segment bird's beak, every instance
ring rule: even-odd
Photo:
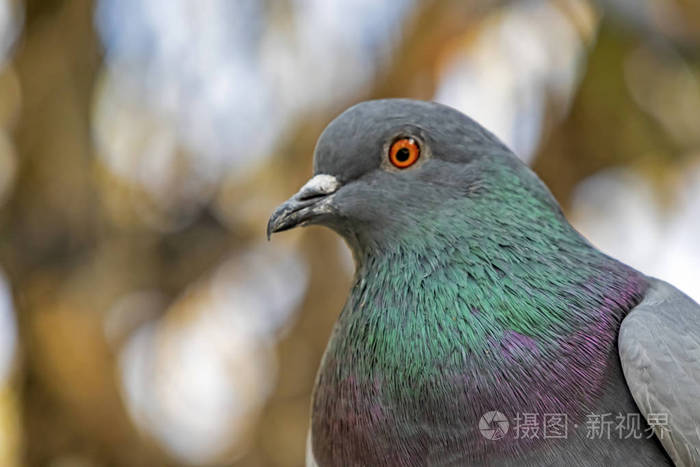
[[[267,229],[268,240],[272,233],[283,231],[307,223],[312,219],[322,214],[328,214],[332,212],[330,201],[331,195],[337,191],[341,185],[336,177],[324,174],[319,174],[311,178],[298,192],[285,202],[275,209],[268,222]]]

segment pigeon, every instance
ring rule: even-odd
[[[335,118],[321,134],[314,152],[314,175],[298,192],[274,211],[267,225],[267,235],[304,225],[323,225],[337,232],[351,248],[356,267],[352,286],[321,361],[312,396],[307,452],[307,466],[447,466],[480,465],[519,466],[700,465],[700,306],[670,284],[648,276],[602,253],[572,227],[546,185],[495,136],[461,112],[442,104],[405,99],[386,99],[358,103]]]

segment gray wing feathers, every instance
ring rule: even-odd
[[[650,424],[674,463],[679,466],[691,466],[700,465],[700,306],[691,299],[668,283],[651,278],[651,286],[642,302],[633,309],[622,322],[618,342],[622,368],[627,384],[640,411]],[[655,416],[660,423],[655,428],[652,420]]]

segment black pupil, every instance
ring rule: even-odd
[[[395,158],[396,157],[397,161],[401,162],[405,162],[409,159],[410,155],[410,152],[408,148],[402,148],[397,151]]]

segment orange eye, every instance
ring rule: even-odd
[[[401,138],[393,143],[389,152],[389,158],[391,163],[397,168],[404,169],[409,167],[416,163],[420,155],[420,149],[414,138]]]

